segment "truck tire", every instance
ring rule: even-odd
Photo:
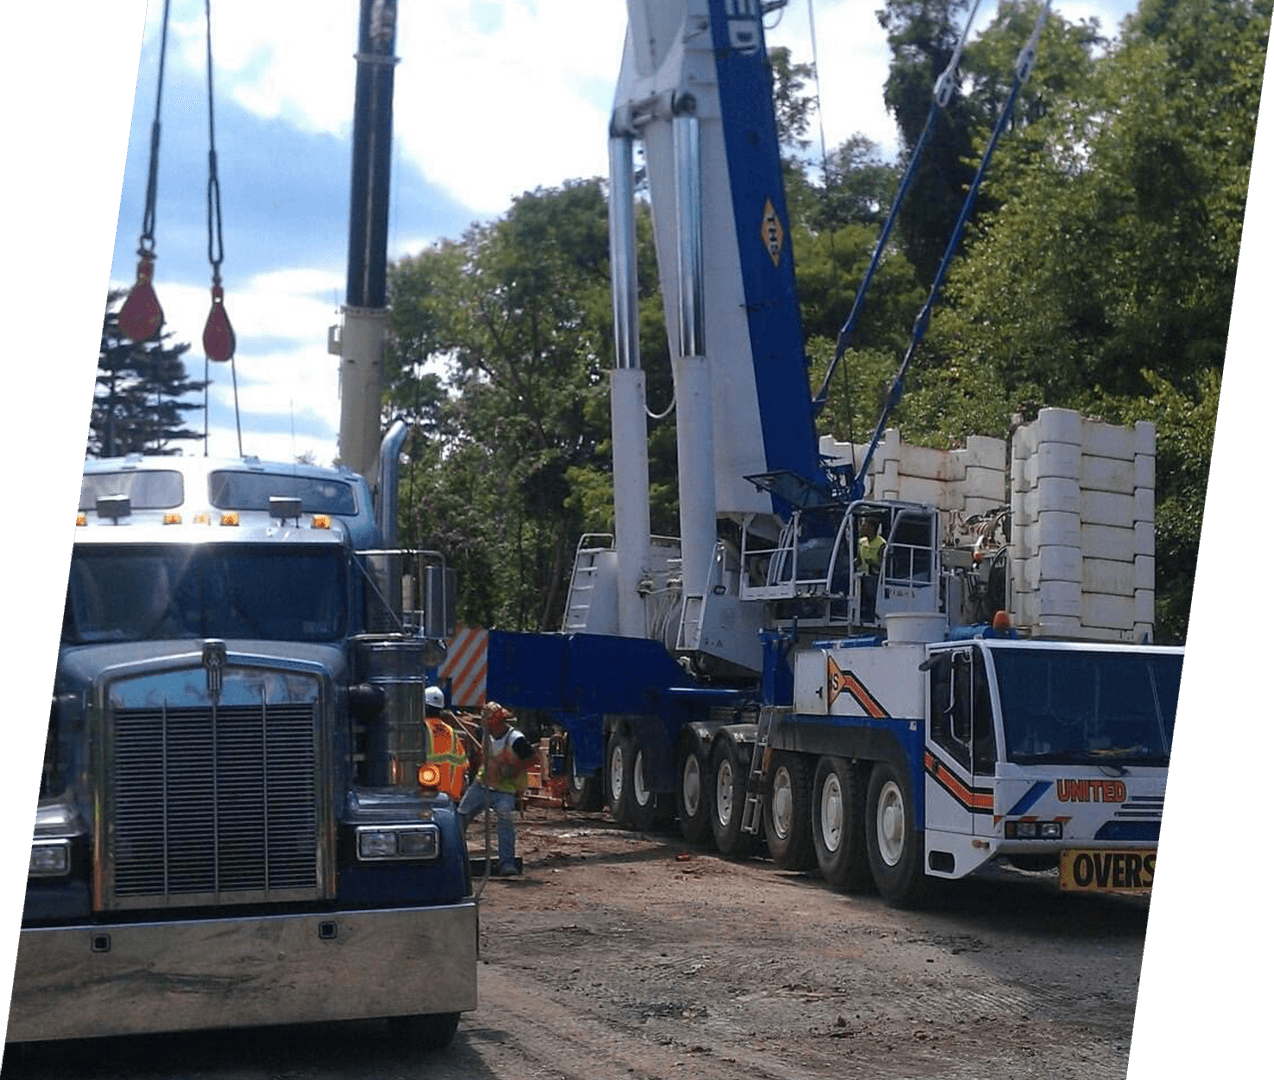
[[[630,736],[613,731],[607,742],[605,763],[603,769],[606,802],[612,818],[619,825],[627,826],[632,824],[632,760],[634,745]]]
[[[446,1013],[393,1017],[389,1019],[391,1036],[398,1044],[426,1050],[439,1050],[448,1046],[457,1031],[460,1013]]]
[[[774,754],[767,778],[765,804],[765,831],[768,851],[775,865],[784,870],[809,871],[818,866],[813,844],[811,814],[811,770],[807,758],[797,754],[780,752]]]
[[[579,774],[576,769],[573,747],[568,736],[566,744],[566,768],[568,780],[566,799],[567,806],[572,809],[589,812],[600,810],[604,803],[601,779],[597,772]]]
[[[645,766],[646,751],[634,741],[632,754],[629,759],[630,774],[629,779],[631,818],[633,827],[639,831],[649,831],[655,827],[661,818],[658,794],[648,786],[646,775],[648,771]]]
[[[702,757],[694,740],[686,737],[679,745],[677,757],[677,768],[676,811],[682,836],[687,843],[697,844],[706,841],[710,832],[710,808],[714,798],[709,762]]]
[[[929,892],[929,882],[923,870],[923,836],[917,829],[916,813],[910,785],[904,771],[883,760],[873,767],[867,791],[867,849],[872,878],[881,896],[890,906],[902,908],[916,907],[923,904]]]
[[[860,893],[870,888],[873,880],[866,850],[865,821],[866,794],[862,770],[843,758],[826,756],[819,759],[815,770],[811,803],[811,839],[817,865],[826,882],[835,889]]]
[[[710,775],[711,800],[709,804],[712,831],[718,852],[729,858],[738,858],[750,854],[755,839],[742,831],[742,824],[746,793],[747,771],[740,754],[732,740],[723,738],[715,744],[711,758]]]

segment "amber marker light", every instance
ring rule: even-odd
[[[330,515],[324,514],[314,514],[311,524],[311,527],[315,529],[322,529],[327,530],[331,528],[332,520]]]
[[[212,516],[208,511],[203,511],[195,514],[192,520],[193,524],[200,525],[211,525],[212,521]]]
[[[421,788],[436,791],[441,783],[441,772],[437,765],[430,763],[425,763],[418,768],[417,779]]]
[[[238,526],[240,523],[239,513],[235,512],[231,512],[222,515],[220,521],[221,526]]]
[[[182,521],[181,513],[172,512],[164,514],[162,519],[163,525],[180,525]]]
[[[78,527],[87,526],[87,515],[84,513],[78,513],[76,519],[76,526]]]

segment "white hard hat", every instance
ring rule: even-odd
[[[436,686],[429,686],[425,691],[424,698],[426,707],[440,709],[445,708],[445,699],[442,690]]]

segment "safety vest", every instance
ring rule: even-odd
[[[436,717],[428,717],[425,721],[429,733],[428,762],[438,767],[440,775],[438,788],[457,802],[460,798],[464,787],[468,764],[468,756],[459,734],[444,721]]]
[[[885,540],[881,536],[877,535],[869,539],[863,536],[859,540],[859,554],[860,570],[869,573],[875,573],[880,569],[882,552],[886,544]]]
[[[501,738],[488,738],[486,758],[486,763],[516,765],[519,760],[513,750],[513,743],[524,735],[511,726]],[[524,790],[528,785],[528,778],[524,769],[511,778],[500,777],[487,785],[487,767],[485,763],[477,775],[477,782],[500,791],[515,794]]]

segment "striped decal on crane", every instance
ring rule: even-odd
[[[464,708],[475,708],[486,702],[488,662],[488,630],[479,628],[458,627],[455,634],[448,643],[447,656],[438,670],[439,681],[450,681],[450,701],[452,705]]]
[[[966,810],[976,814],[992,814],[994,809],[994,793],[992,789],[971,787],[965,783],[931,752],[926,750],[924,757],[925,771],[937,782],[940,787]]]
[[[853,672],[842,670],[830,654],[827,659],[827,676],[828,704],[829,710],[842,692],[848,693],[855,700],[866,715],[879,719],[889,719],[890,714]]]

